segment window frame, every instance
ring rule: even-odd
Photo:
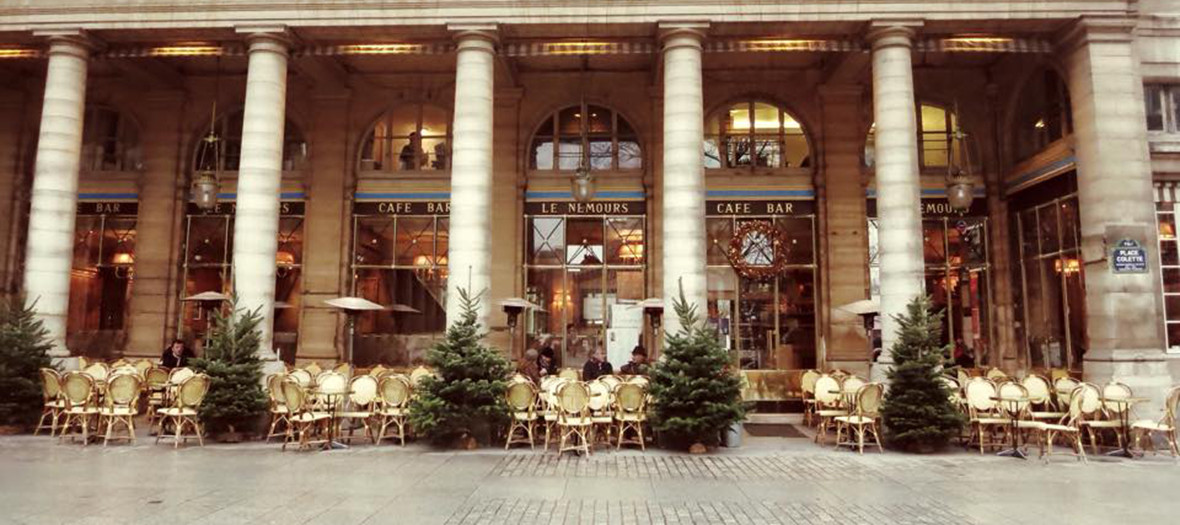
[[[1145,124],[1148,133],[1154,135],[1165,135],[1180,134],[1180,84],[1174,83],[1159,83],[1144,83]],[[1160,109],[1161,128],[1153,130],[1149,123],[1150,115],[1146,104],[1154,97]],[[1152,91],[1156,91],[1153,96]]]
[[[386,173],[440,175],[449,175],[452,166],[453,154],[453,109],[427,101],[411,100],[389,107],[369,124],[358,145],[356,163],[358,171],[362,173]],[[419,145],[424,140],[441,138],[447,158],[440,167],[422,167],[438,162],[437,158],[433,160],[420,146],[414,153],[413,165],[419,167],[414,169],[401,169],[400,152],[393,152],[395,143],[409,140],[410,135],[396,135],[392,132],[395,128],[394,118],[398,111],[408,106],[413,107],[415,116],[414,131],[419,138]],[[445,130],[442,135],[437,134],[423,135],[426,107],[441,111],[444,115]],[[385,125],[381,158],[365,158],[365,151],[375,149],[377,140],[375,136],[377,128],[381,124]],[[368,167],[365,163],[374,163]],[[370,140],[374,146],[369,147]]]
[[[785,105],[769,99],[756,97],[749,97],[727,102],[716,109],[706,117],[704,133],[702,140],[702,156],[706,159],[703,164],[706,171],[719,172],[727,170],[735,171],[760,172],[782,170],[811,170],[814,163],[813,155],[814,148],[805,124],[796,113]],[[774,166],[759,166],[757,162],[751,161],[745,164],[730,165],[728,152],[725,146],[727,139],[731,137],[745,140],[753,148],[758,142],[760,137],[764,138],[770,135],[777,135],[778,161]],[[756,126],[756,107],[759,103],[776,108],[778,115],[778,131],[773,133],[760,132]],[[743,105],[748,117],[748,127],[745,133],[735,134],[727,132],[723,116]],[[806,146],[806,154],[797,166],[788,165],[786,152],[788,135],[802,137]],[[706,146],[712,141],[717,157],[718,166],[709,166]],[[788,133],[785,123],[788,117],[799,125],[799,133]],[[708,126],[714,118],[718,124],[715,129]],[[808,165],[802,166],[805,161]],[[752,152],[747,152],[748,157]]]
[[[577,117],[580,121],[578,136],[580,147],[580,164],[586,166],[593,172],[641,172],[646,165],[645,149],[640,139],[640,135],[632,121],[615,108],[604,104],[593,103],[583,100],[579,104],[560,107],[550,113],[534,127],[534,131],[527,144],[527,168],[529,172],[548,173],[574,172],[575,170],[561,168],[561,140],[573,137],[561,134],[561,114],[572,108],[577,108]],[[611,112],[610,119],[611,160],[609,169],[594,168],[590,144],[592,139],[604,137],[604,133],[592,133],[589,128],[590,119],[579,116],[588,114],[592,106]],[[622,167],[620,160],[620,143],[630,142],[631,138],[638,148],[639,165],[635,167]],[[549,168],[542,168],[537,159],[538,140],[548,139],[551,148]],[[620,136],[620,123],[625,123],[634,135],[628,136]],[[542,135],[541,131],[547,127],[552,130],[552,135]]]
[[[236,173],[240,170],[241,152],[241,143],[244,133],[244,107],[219,115],[212,125],[213,133],[218,137],[220,144],[220,154],[214,171],[221,173]],[[309,145],[306,134],[293,120],[285,117],[282,157],[282,173],[303,171],[309,162]],[[202,165],[203,144],[210,131],[210,122],[206,121],[201,128],[197,130],[190,167],[193,173],[213,170],[208,166]],[[226,144],[238,144],[237,154],[238,164],[234,169],[228,169]],[[239,114],[242,119],[242,124],[234,134],[230,134],[230,127]],[[288,149],[297,145],[299,150]]]
[[[83,128],[83,140],[80,156],[80,168],[82,172],[130,172],[139,170],[141,159],[134,157],[139,150],[142,139],[138,123],[126,113],[109,106],[97,104],[86,106],[84,111]],[[113,135],[96,136],[102,131],[95,127],[100,122],[99,115],[104,113],[113,116],[116,121],[116,127]],[[113,141],[115,166],[109,168],[104,167],[103,161],[108,143]]]

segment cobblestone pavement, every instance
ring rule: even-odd
[[[136,446],[83,447],[44,437],[0,437],[0,524],[69,523],[90,524],[383,523],[477,525],[580,524],[923,524],[1170,523],[1180,511],[1174,495],[1180,476],[1180,465],[1163,455],[1130,461],[1094,457],[1088,464],[1057,456],[1049,464],[961,452],[932,456],[868,453],[863,456],[816,446],[804,439],[748,440],[746,447],[698,457],[660,451],[604,451],[585,458],[537,450],[442,452],[419,446],[362,445],[341,452],[280,452],[277,444],[214,445],[176,449],[142,440]]]

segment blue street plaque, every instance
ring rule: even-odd
[[[1121,274],[1148,273],[1146,248],[1145,250],[1140,243],[1133,239],[1127,238],[1119,240],[1112,250],[1111,257],[1111,261],[1113,273]]]

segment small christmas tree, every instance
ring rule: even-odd
[[[262,388],[262,363],[257,354],[260,346],[261,336],[259,328],[262,318],[258,310],[248,312],[237,308],[236,301],[231,304],[231,312],[227,316],[218,311],[213,313],[213,327],[203,356],[193,361],[193,368],[210,376],[210,388],[199,410],[201,420],[209,431],[234,433],[254,426],[267,409],[268,399]]]
[[[941,448],[960,431],[964,417],[950,401],[950,392],[940,377],[945,357],[950,347],[941,344],[943,312],[931,313],[931,300],[921,295],[908,303],[906,314],[894,317],[899,326],[899,338],[892,348],[894,364],[888,375],[890,386],[885,397],[882,414],[886,440],[894,447],[912,451],[933,451]]]
[[[36,423],[42,408],[42,385],[39,369],[53,367],[48,351],[53,347],[48,338],[49,333],[35,316],[34,305],[26,305],[22,297],[12,296],[0,305],[0,425],[27,427]]]
[[[681,289],[680,297],[674,303],[674,310],[680,321],[681,330],[678,334],[667,333],[663,360],[651,368],[650,392],[652,396],[651,418],[653,427],[678,444],[717,444],[722,432],[735,422],[744,420],[747,406],[741,401],[741,378],[733,371],[731,356],[723,346],[716,331],[699,323],[696,307],[688,304]]]
[[[436,377],[424,377],[415,389],[415,396],[409,407],[409,418],[411,425],[417,433],[437,443],[445,443],[457,438],[465,441],[464,446],[470,446],[474,437],[486,435],[491,427],[504,421],[509,412],[504,398],[511,366],[499,352],[480,343],[484,336],[477,321],[478,297],[472,298],[463,288],[459,289],[462,317],[447,329],[446,337],[427,353],[427,365],[434,369]]]

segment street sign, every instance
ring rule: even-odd
[[[1118,274],[1126,274],[1147,273],[1148,269],[1146,249],[1135,239],[1125,238],[1118,241],[1111,253],[1111,262],[1113,273]]]

